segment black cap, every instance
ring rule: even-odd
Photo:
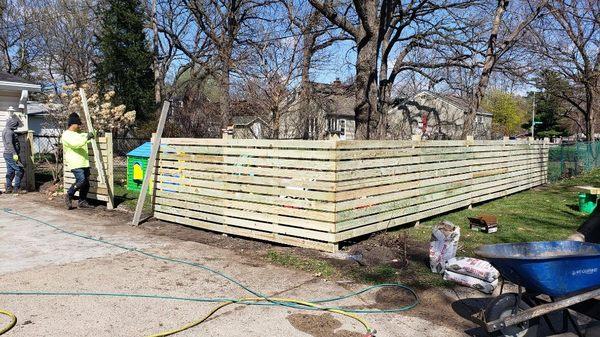
[[[74,124],[81,125],[82,123],[82,122],[78,114],[76,113],[72,113],[68,116],[67,127],[69,127]]]

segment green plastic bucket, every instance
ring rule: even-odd
[[[596,197],[593,195],[584,193],[580,193],[579,196],[579,211],[587,214],[591,214],[594,210],[596,208],[597,202]]]

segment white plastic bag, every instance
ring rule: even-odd
[[[497,280],[500,275],[498,271],[488,262],[483,260],[467,257],[456,257],[448,260],[446,266],[446,270],[451,271],[456,273],[473,277],[489,282],[494,282],[492,281]]]
[[[458,284],[476,289],[487,294],[491,294],[498,285],[498,281],[497,279],[492,282],[488,282],[480,279],[465,275],[459,274],[446,270],[443,277],[444,280],[452,281]]]
[[[460,234],[460,228],[448,221],[444,221],[434,226],[430,242],[430,249],[429,253],[430,259],[430,266],[433,273],[443,273],[445,269],[446,263],[448,260],[455,257],[458,245]]]

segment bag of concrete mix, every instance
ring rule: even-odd
[[[458,243],[460,235],[460,228],[448,221],[443,221],[433,227],[430,243],[430,248],[429,252],[430,260],[430,266],[433,273],[443,273],[445,269],[446,263],[449,259],[454,258],[458,247]]]
[[[498,279],[491,282],[489,282],[473,277],[456,273],[449,270],[445,270],[443,278],[445,280],[452,281],[460,285],[473,288],[487,294],[491,294],[498,285]]]
[[[474,258],[466,257],[455,257],[448,260],[446,264],[446,270],[456,273],[473,277],[489,282],[494,282],[492,281],[497,280],[500,274],[489,262],[482,260]]]

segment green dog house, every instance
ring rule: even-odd
[[[127,154],[127,190],[132,191],[140,191],[143,181],[151,151],[151,142],[146,142],[128,153]]]

